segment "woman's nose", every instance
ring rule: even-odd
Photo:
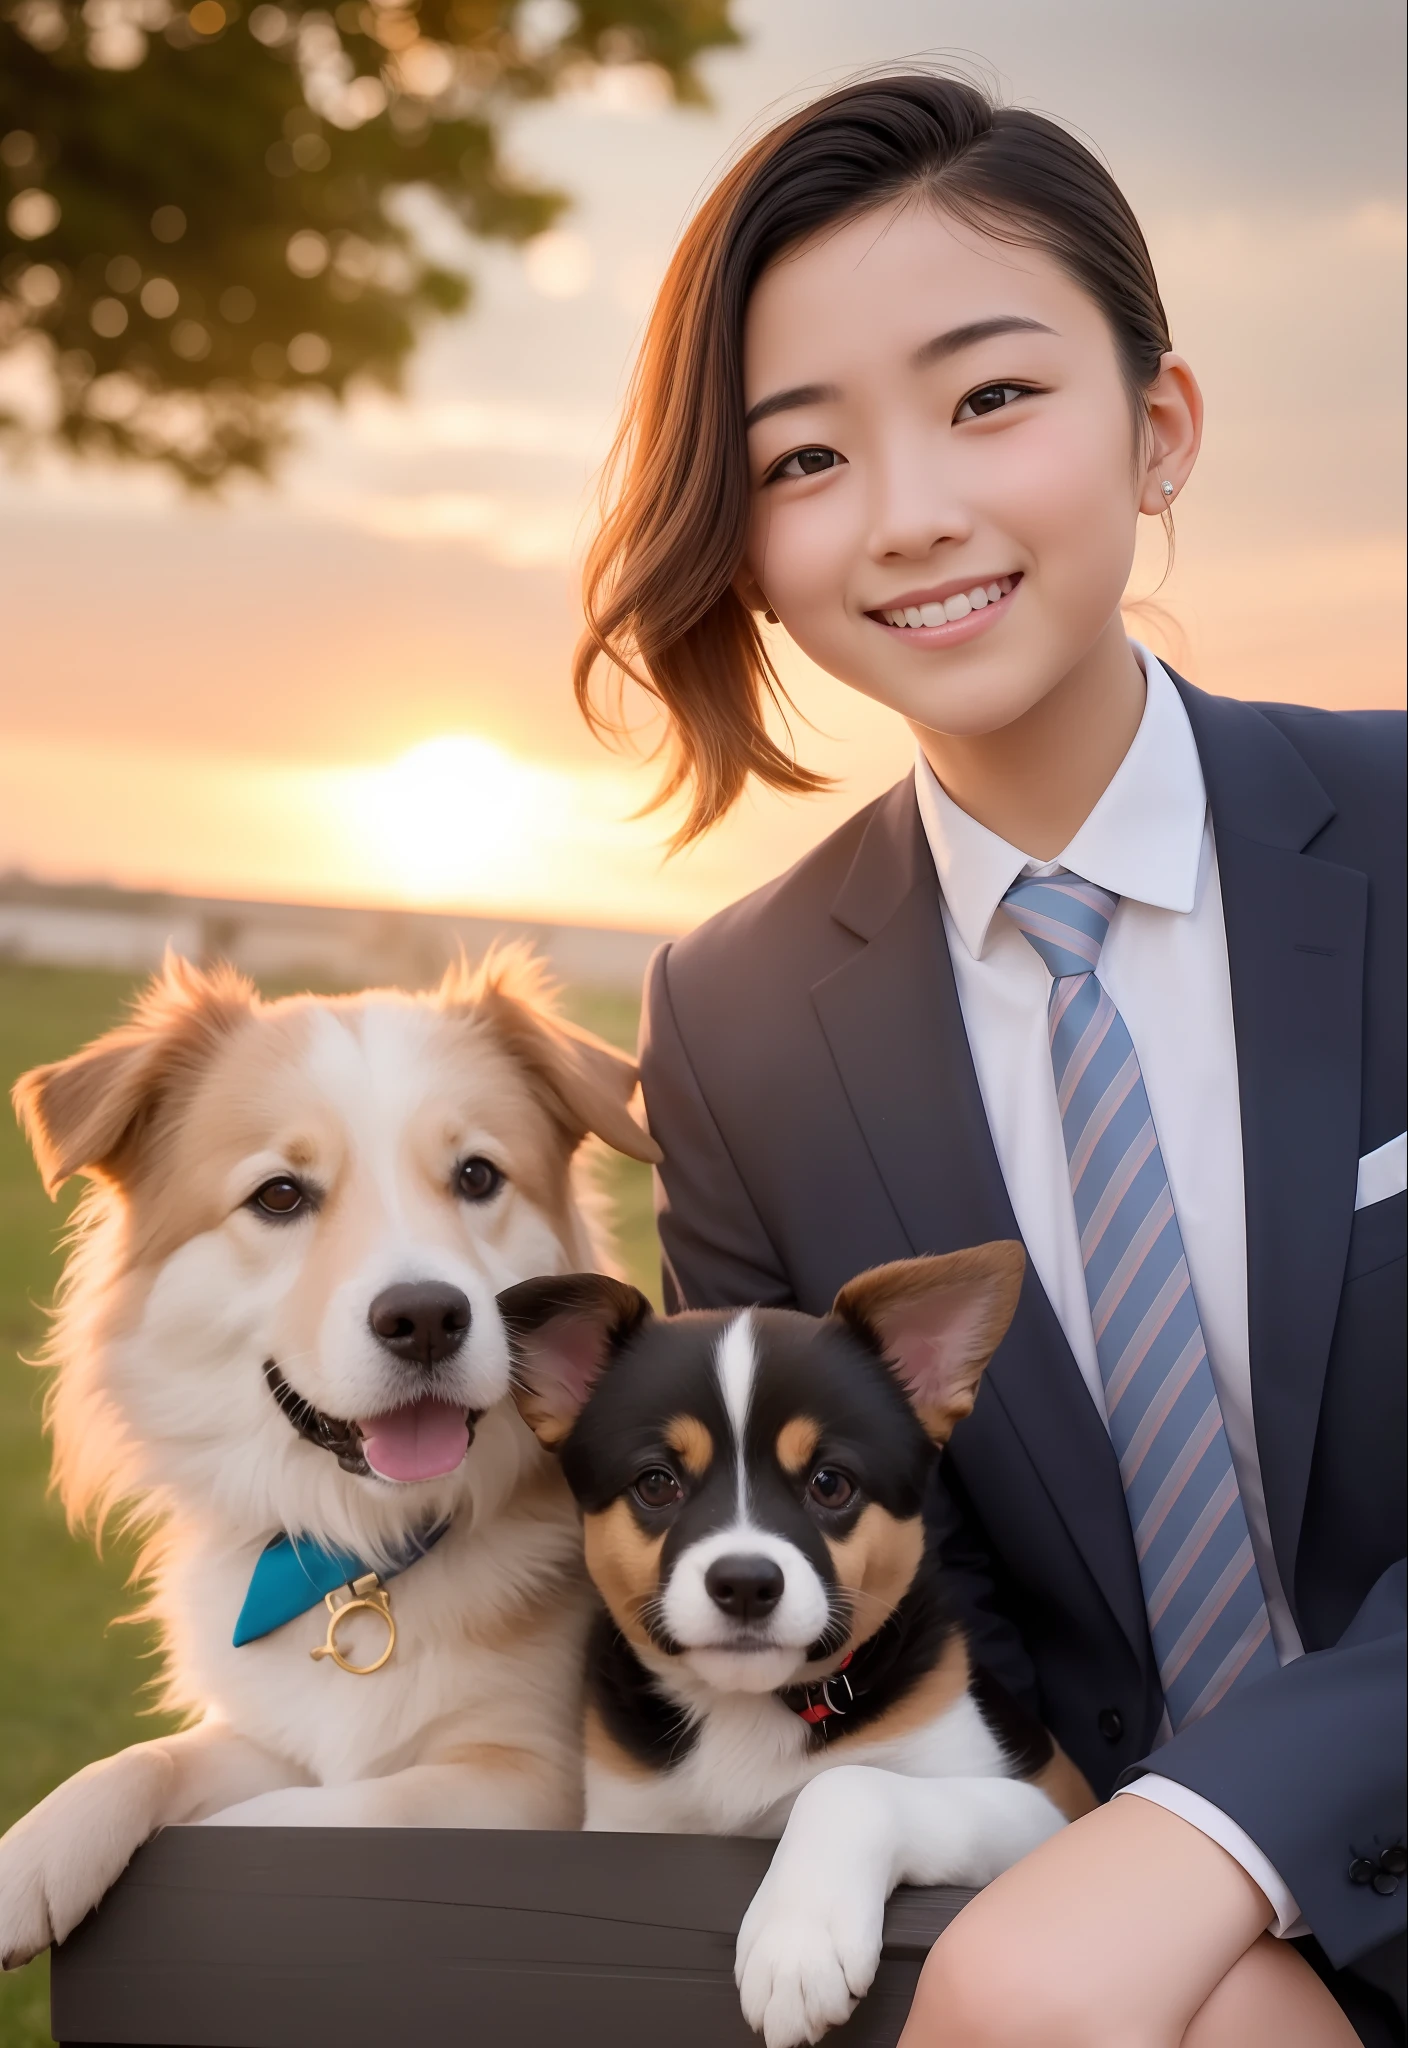
[[[869,551],[875,560],[924,560],[945,542],[958,543],[972,535],[972,518],[954,490],[941,459],[925,448],[913,446],[895,451],[876,473],[870,511]]]

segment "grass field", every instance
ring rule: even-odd
[[[151,1637],[146,1629],[115,1625],[133,1602],[126,1583],[132,1560],[128,1545],[110,1538],[100,1560],[89,1543],[69,1537],[58,1505],[46,1496],[47,1448],[41,1432],[42,1379],[22,1358],[36,1349],[59,1266],[59,1239],[75,1190],[56,1206],[45,1200],[30,1156],[6,1107],[0,1106],[0,1561],[0,1833],[66,1775],[95,1758],[160,1731],[164,1724],[143,1709],[143,1688],[150,1675]],[[0,964],[0,1081],[6,1096],[15,1077],[31,1065],[64,1056],[116,1020],[134,985],[130,978],[111,973]],[[611,1169],[622,1251],[633,1279],[654,1294],[658,1278],[647,1169],[612,1159]],[[0,1978],[0,2042],[7,2048],[40,2048],[49,2043],[47,1958]],[[635,1044],[636,1005],[627,998],[568,992],[563,1006],[578,1021],[624,1047]]]

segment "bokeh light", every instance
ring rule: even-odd
[[[21,240],[30,241],[44,238],[56,228],[61,217],[59,202],[49,192],[31,186],[15,194],[6,208],[6,221],[11,231]]]
[[[162,320],[171,317],[176,311],[180,302],[179,293],[175,285],[167,278],[157,276],[148,279],[141,289],[140,302],[143,310],[152,319]]]
[[[524,264],[530,282],[542,296],[554,299],[566,299],[580,296],[587,288],[591,280],[593,266],[590,246],[583,237],[570,231],[553,229],[531,240],[525,247]]]

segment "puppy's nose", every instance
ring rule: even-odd
[[[380,1344],[398,1358],[429,1368],[460,1350],[471,1323],[471,1304],[462,1290],[446,1283],[416,1282],[389,1286],[374,1299],[369,1309],[369,1324]]]
[[[768,1557],[739,1555],[717,1558],[705,1572],[705,1589],[716,1605],[731,1618],[746,1622],[765,1618],[777,1605],[783,1594],[785,1582],[782,1568]]]

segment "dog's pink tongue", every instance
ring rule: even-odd
[[[465,1407],[427,1398],[410,1405],[358,1422],[363,1435],[363,1453],[372,1470],[386,1479],[403,1482],[428,1480],[456,1470],[466,1454],[470,1439]]]

